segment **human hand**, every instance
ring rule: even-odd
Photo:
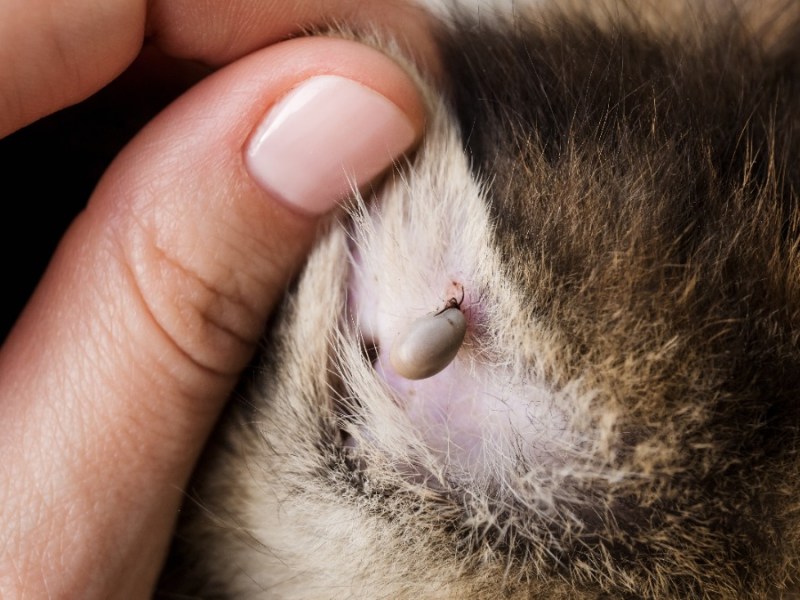
[[[150,594],[167,549],[183,487],[206,438],[242,368],[247,364],[267,317],[312,240],[317,216],[332,208],[348,188],[341,163],[364,185],[419,139],[425,114],[412,81],[395,63],[373,50],[345,40],[305,38],[275,43],[310,26],[336,21],[352,25],[393,24],[426,61],[435,56],[424,20],[406,4],[382,0],[223,2],[204,0],[85,0],[79,3],[10,0],[0,10],[0,135],[5,135],[53,111],[87,97],[123,71],[140,50],[145,35],[168,55],[223,67],[172,104],[129,143],[105,174],[85,209],[68,230],[34,296],[0,351],[0,501],[0,597],[132,597]],[[297,99],[303,89],[309,99],[305,109],[266,136],[258,126]]]

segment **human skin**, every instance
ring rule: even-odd
[[[316,25],[335,20],[357,28],[368,23],[384,23],[416,49],[421,63],[436,63],[426,21],[404,3],[386,1],[214,2],[207,0],[83,0],[78,2],[10,0],[0,8],[0,133],[4,136],[46,115],[88,97],[122,72],[139,53],[145,40],[169,56],[200,61],[219,69],[172,104],[143,129],[117,157],[62,240],[40,284],[0,351],[0,586],[1,597],[132,598],[151,594],[167,549],[185,483],[206,438],[239,375],[250,358],[268,315],[312,242],[318,216],[292,205],[254,180],[244,157],[253,131],[277,101],[308,78],[332,74],[376,92],[398,107],[418,140],[424,126],[424,110],[415,86],[403,69],[377,51],[343,39],[303,38],[279,42]]]

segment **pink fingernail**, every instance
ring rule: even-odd
[[[326,212],[351,193],[353,187],[366,183],[388,167],[394,159],[408,149],[415,140],[415,130],[406,115],[386,97],[359,83],[339,76],[326,75],[312,78],[299,85],[273,106],[255,132],[246,148],[245,159],[248,171],[256,182],[286,203],[307,212],[318,214]]]

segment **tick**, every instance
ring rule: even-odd
[[[460,309],[461,302],[451,298],[444,309],[436,313],[426,315],[415,320],[408,327],[396,340],[390,354],[390,362],[397,373],[406,379],[417,380],[428,378],[440,372],[452,362],[459,350],[465,337],[467,325],[466,317]]]

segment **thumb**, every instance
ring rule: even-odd
[[[0,354],[0,444],[1,518],[15,525],[0,531],[0,547],[15,548],[11,576],[31,597],[46,593],[59,597],[103,595],[152,585],[165,552],[182,487],[226,398],[251,355],[269,313],[313,240],[317,216],[332,208],[349,191],[351,181],[365,185],[418,139],[425,115],[413,82],[395,63],[373,50],[343,39],[304,38],[272,46],[219,71],[174,103],[131,142],[104,176],[87,207],[65,236],[44,278]]]

